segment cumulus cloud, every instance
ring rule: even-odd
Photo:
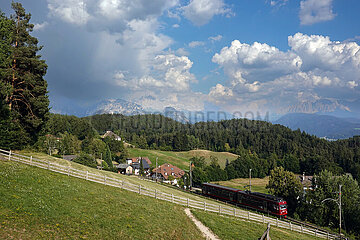
[[[332,107],[341,106],[336,102],[345,99],[351,100],[358,98],[360,92],[357,88],[360,81],[360,46],[354,42],[343,42],[331,41],[329,37],[297,33],[288,37],[288,42],[291,49],[285,52],[269,45],[256,42],[250,45],[234,40],[229,47],[225,47],[213,56],[213,62],[218,64],[224,71],[229,80],[227,85],[218,84],[210,89],[209,96],[210,100],[216,103],[224,103],[224,107],[231,111],[253,107],[249,110],[269,110],[281,112],[285,109],[289,110],[288,106],[295,106],[299,104],[309,102],[310,107],[312,102],[330,98],[334,103]]]
[[[135,77],[128,73],[119,71],[115,73],[113,77],[117,86],[125,87],[129,90],[131,90],[128,97],[129,98],[145,107],[149,107],[156,110],[161,110],[166,106],[171,106],[181,110],[199,110],[203,109],[203,104],[204,94],[193,92],[190,89],[190,83],[198,82],[195,77],[190,71],[193,63],[187,56],[177,56],[171,53],[166,54],[156,55],[152,64],[152,70],[141,76]],[[198,101],[194,99],[198,97]]]
[[[304,0],[300,2],[300,13],[299,11],[300,23],[303,25],[309,25],[320,22],[332,20],[332,19],[337,15],[333,13],[332,8],[332,0]]]
[[[34,24],[34,26],[33,30],[36,31],[40,31],[44,29],[48,26],[48,22],[44,21],[46,22],[40,23],[38,23]]]
[[[48,8],[50,11],[50,15],[58,17],[62,20],[72,24],[78,25],[82,25],[87,23],[91,16],[90,15],[87,11],[86,5],[85,1],[79,0],[62,0],[64,1],[56,0],[48,0]]]
[[[201,26],[207,24],[214,16],[219,15],[225,15],[230,16],[232,13],[231,9],[227,7],[223,0],[191,0],[189,4],[188,5],[181,8],[181,9],[183,13],[184,17],[191,21],[194,25],[199,26]]]

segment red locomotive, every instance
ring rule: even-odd
[[[245,191],[233,188],[218,185],[209,183],[202,183],[202,193],[205,195],[238,205],[240,205],[260,211],[282,217],[286,218],[287,212],[287,204],[285,200],[279,197],[267,194],[255,192]]]

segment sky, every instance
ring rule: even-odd
[[[360,1],[354,0],[128,0],[18,0],[32,16],[31,22],[35,25],[33,34],[44,47],[39,53],[48,65],[47,80],[51,105],[54,111],[64,111],[76,106],[88,106],[100,100],[111,99],[122,99],[137,103],[147,109],[160,111],[169,106],[182,110],[194,111],[215,110],[280,114],[297,111],[308,112],[341,110],[355,113],[360,111]],[[10,0],[0,0],[0,9],[8,15],[12,13]]]

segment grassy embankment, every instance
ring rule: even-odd
[[[226,181],[222,181],[212,182],[223,186],[225,186],[235,188],[242,190],[245,190],[245,186],[249,184],[249,179],[247,178],[237,178],[239,179],[234,179]],[[268,176],[264,178],[252,178],[251,181],[251,186],[252,184],[251,190],[254,192],[268,193],[268,189],[267,191],[266,186],[268,184],[269,178]]]
[[[234,154],[227,152],[214,152],[206,150],[193,150],[182,152],[165,151],[155,150],[151,150],[135,148],[127,148],[130,157],[148,157],[152,162],[153,167],[155,167],[155,161],[158,156],[158,165],[165,163],[169,163],[177,166],[182,169],[189,169],[189,159],[193,157],[201,157],[201,156],[205,157],[206,162],[210,164],[210,155],[218,158],[220,166],[224,169],[226,162],[226,158],[230,162],[236,159],[238,156]]]
[[[185,214],[182,207],[173,204],[119,189],[94,183],[22,164],[0,160],[0,239],[82,239],[86,238],[95,239],[202,239],[201,234]]]
[[[220,216],[217,214],[199,211],[197,210],[192,210],[196,218],[209,228],[222,240],[233,239],[252,240],[260,238],[264,232],[267,228],[266,224],[244,221],[239,221],[237,218]],[[272,240],[285,240],[289,239],[294,240],[312,240],[321,239],[316,237],[302,234],[290,231],[286,231],[282,229],[271,226],[270,231],[270,236]]]

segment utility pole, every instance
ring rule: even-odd
[[[158,157],[156,157],[156,183],[157,181],[157,174],[158,168],[157,170],[158,166],[157,163]]]
[[[249,169],[249,187],[251,193],[251,173],[252,169]]]
[[[341,216],[342,218],[341,213],[341,209],[342,211],[341,206],[341,191],[342,185],[339,185],[339,229],[340,239],[342,238],[341,235]]]
[[[340,240],[342,239],[341,232],[341,222],[342,218],[341,214],[342,210],[341,197],[341,191],[342,185],[339,185],[339,193],[338,191],[339,196],[337,200],[330,198],[325,199],[321,202],[324,203],[326,201],[334,201],[337,205],[338,203],[339,211],[339,230]]]
[[[190,172],[189,170],[190,174],[190,191],[192,188],[192,161],[190,161]]]

